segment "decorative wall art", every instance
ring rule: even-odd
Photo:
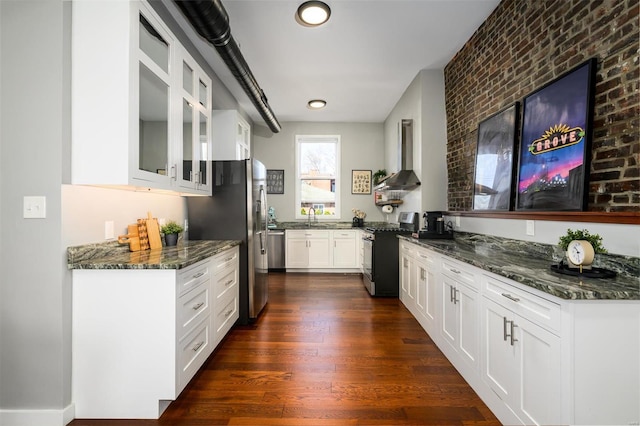
[[[512,184],[514,176],[514,160],[516,149],[516,132],[519,113],[519,104],[516,103],[487,118],[479,123],[476,155],[473,206],[473,210],[510,210],[512,206]]]
[[[352,170],[352,194],[371,194],[371,188],[372,170]]]
[[[284,170],[268,169],[267,172],[267,194],[284,194]]]
[[[584,211],[587,204],[589,169],[593,112],[593,99],[596,64],[596,59],[590,59],[524,98],[522,134],[519,155],[516,208],[520,210],[571,211]]]

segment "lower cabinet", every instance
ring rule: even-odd
[[[72,341],[72,396],[76,418],[144,418],[157,419],[171,402],[178,396],[238,318],[238,248],[234,247],[181,270],[122,269],[118,270],[73,270]]]
[[[479,366],[479,343],[480,327],[479,314],[480,310],[478,293],[479,285],[477,277],[472,269],[445,259],[442,262],[442,272],[440,277],[441,322],[441,335],[458,357],[473,370],[477,370]]]
[[[561,409],[560,338],[500,305],[489,298],[483,297],[483,326],[485,333],[484,357],[485,361],[482,371],[483,379],[524,424],[553,424],[559,422]]]
[[[640,362],[640,302],[636,300],[567,300],[554,297],[500,276],[436,253],[417,244],[400,239],[400,298],[440,349],[503,424],[637,424],[640,418]]]
[[[329,272],[333,269],[357,271],[360,266],[360,244],[357,230],[286,230],[286,258],[285,263],[287,269],[321,269]]]

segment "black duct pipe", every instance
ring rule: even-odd
[[[268,126],[274,133],[278,133],[281,127],[271,108],[265,95],[256,80],[231,34],[228,15],[220,0],[173,0],[187,18],[198,33],[214,46],[232,73],[252,102]]]

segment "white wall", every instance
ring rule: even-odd
[[[70,402],[70,352],[67,345],[69,341],[67,293],[61,284],[65,269],[62,246],[61,195],[63,141],[69,130],[69,111],[63,99],[66,88],[64,35],[65,29],[63,1],[7,1],[0,1],[1,58],[0,133],[0,197],[2,205],[0,251],[0,268],[2,275],[0,288],[0,424],[14,424],[9,410],[53,410],[53,415],[39,424],[46,424],[49,418],[62,422],[63,410]],[[23,196],[46,196],[46,219],[22,219]]]
[[[91,187],[64,185],[70,181],[70,23],[72,3],[65,0],[0,0],[0,7],[0,269],[2,273],[0,284],[0,425],[63,425],[74,416],[71,398],[71,309],[72,293],[71,272],[67,269],[66,248],[72,245],[104,242],[104,221],[114,220],[116,235],[125,233],[127,224],[151,211],[157,217],[182,221],[186,215],[185,200],[177,196]],[[29,195],[46,196],[47,219],[22,219],[22,198]],[[238,108],[237,102],[213,73],[214,109]]]
[[[351,170],[370,170],[374,173],[379,169],[384,168],[383,155],[383,125],[378,123],[361,123],[283,122],[281,132],[274,134],[262,126],[253,126],[252,150],[254,157],[264,163],[267,169],[285,169],[285,194],[268,194],[268,205],[275,207],[278,221],[295,221],[295,134],[314,135],[328,134],[341,136],[341,182],[340,186],[341,196],[341,221],[351,221],[353,215],[350,209],[355,208],[365,211],[367,215],[365,221],[381,221],[385,219],[380,207],[374,205],[373,195],[351,195]]]
[[[640,226],[605,223],[573,222],[567,222],[534,220],[534,236],[526,235],[526,220],[512,219],[496,219],[472,217],[460,217],[460,226],[457,230],[533,242],[557,245],[560,236],[564,235],[568,228],[575,229],[586,229],[590,232],[598,234],[603,237],[603,244],[609,253],[636,257],[640,257]],[[454,223],[455,217],[446,217]]]
[[[422,70],[416,75],[384,122],[385,148],[385,166],[388,172],[395,172],[399,170],[399,145],[400,141],[398,126],[402,119],[412,119],[414,132],[413,163],[414,171],[422,183],[421,187],[408,193],[397,211],[413,211],[421,213],[427,210],[446,210],[447,206],[446,131],[446,119],[444,97],[444,75],[442,70]]]

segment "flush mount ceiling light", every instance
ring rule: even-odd
[[[307,1],[301,4],[297,10],[296,17],[296,21],[302,25],[313,27],[321,25],[329,19],[331,11],[328,5],[321,1],[311,0],[313,1]]]
[[[318,99],[314,99],[316,100],[310,100],[307,105],[309,109],[320,109],[325,107],[326,105],[326,101]]]

